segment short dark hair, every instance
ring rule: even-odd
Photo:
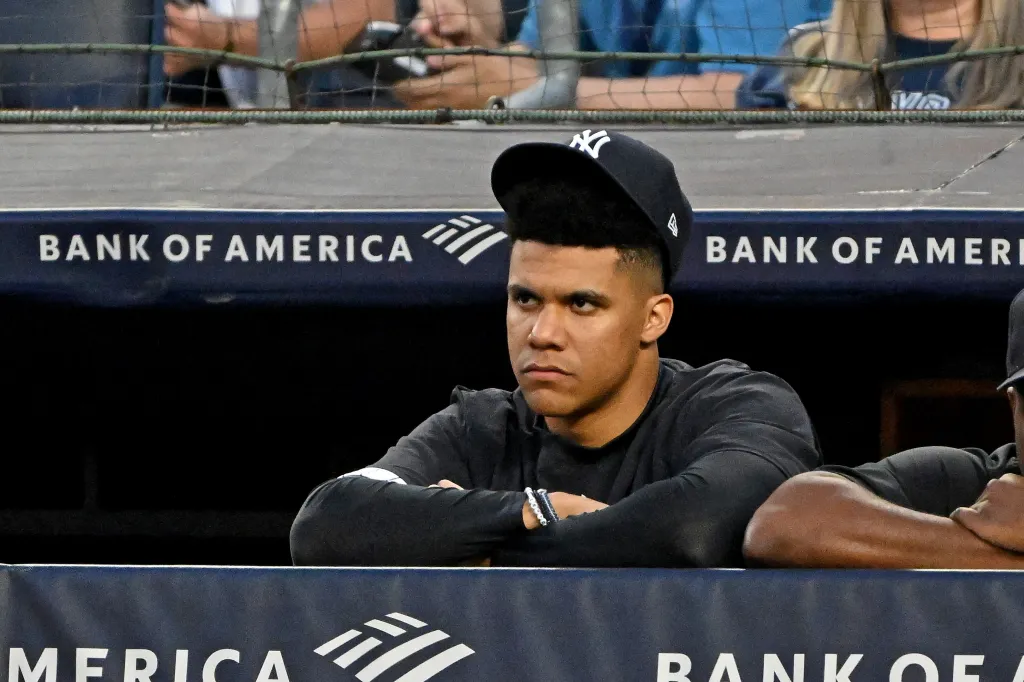
[[[620,262],[626,265],[653,271],[663,288],[667,288],[667,258],[660,240],[648,217],[627,198],[623,191],[606,178],[589,172],[581,177],[556,177],[543,175],[518,183],[509,189],[502,198],[509,218],[507,228],[512,241],[534,241],[550,245],[598,248],[614,247],[620,252]]]

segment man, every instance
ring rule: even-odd
[[[370,21],[395,21],[407,24],[417,12],[429,13],[443,35],[457,35],[473,44],[497,45],[507,30],[518,30],[526,0],[392,0],[301,0],[302,11],[298,21],[297,61],[308,61],[340,55]],[[261,0],[206,0],[206,4],[181,4],[176,0],[165,0],[164,37],[166,45],[231,52],[251,56],[259,55],[258,12]],[[312,71],[308,103],[315,107],[365,107],[403,108],[403,104],[370,78],[348,65]],[[228,103],[234,108],[253,108],[258,101],[257,69],[224,64],[216,67]],[[191,55],[167,53],[164,57],[164,73],[172,79],[177,80],[209,65],[211,60]]]
[[[457,35],[470,42],[497,45],[509,28],[517,30],[520,23],[511,13],[520,12],[528,0],[447,0],[301,0],[302,10],[299,20],[298,62],[321,59],[341,54],[370,21],[391,21],[408,22],[416,11],[432,18],[441,36]],[[221,50],[257,57],[259,53],[258,13],[260,0],[208,0],[206,4],[181,4],[175,0],[166,0],[164,8],[164,41],[171,46]],[[164,71],[167,76],[178,76],[206,65],[205,59],[189,55],[165,54]]]
[[[973,448],[924,447],[910,450],[854,468],[828,466],[795,477],[781,486],[755,515],[747,531],[743,552],[751,565],[815,567],[990,569],[1024,569],[1024,483],[1017,454],[1024,441],[1024,290],[1015,297],[1010,308],[1006,379],[998,388],[1006,391],[1013,418],[1015,441],[989,453]]]
[[[783,380],[728,359],[697,368],[659,356],[658,341],[668,328],[675,306],[666,286],[679,266],[693,216],[668,158],[623,134],[587,130],[567,144],[527,143],[502,152],[492,169],[491,188],[508,216],[511,244],[506,315],[509,356],[519,387],[515,391],[454,389],[450,406],[427,419],[371,466],[324,483],[311,493],[296,517],[291,532],[292,559],[298,565],[451,565],[468,563],[513,566],[739,566],[743,531],[753,512],[785,479],[821,464],[812,427],[801,400]]]
[[[579,0],[579,49],[586,51],[658,53],[688,53],[760,56],[775,56],[789,29],[804,22],[828,18],[831,4],[830,0]],[[577,106],[581,109],[730,109],[735,107],[735,93],[744,76],[754,70],[754,65],[731,62],[703,62],[632,60],[602,60],[584,65],[577,89]],[[412,108],[482,108],[492,96],[506,96],[530,86],[537,77],[537,62],[529,57],[471,56],[430,56],[427,62],[441,73],[396,84],[395,95]],[[499,49],[496,33],[474,28],[473,12],[458,12],[450,7],[466,0],[433,0],[421,2],[421,11],[413,25],[431,47],[473,46]],[[541,50],[537,0],[532,0],[517,37],[505,49],[517,51]],[[446,17],[465,16],[458,23],[433,14],[444,7]],[[446,29],[445,24],[457,24],[458,29]]]

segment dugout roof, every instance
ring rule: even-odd
[[[0,294],[16,293],[110,305],[134,305],[165,301],[327,301],[340,304],[429,305],[502,300],[511,245],[489,186],[490,164],[502,149],[519,140],[568,140],[581,126],[264,125],[252,124],[162,127],[0,127],[2,202],[0,206]],[[696,210],[694,230],[673,289],[695,293],[765,296],[909,295],[1013,297],[1024,279],[1024,182],[1024,125],[893,125],[812,127],[626,128],[672,158]]]
[[[584,126],[420,125],[246,125],[184,126],[0,126],[2,209],[78,207],[268,209],[497,209],[488,184],[490,163],[503,148],[520,140],[564,140]],[[700,128],[616,126],[655,146],[672,158],[695,209],[808,209],[942,207],[1021,208],[1024,167],[1024,124],[934,125],[881,125]]]

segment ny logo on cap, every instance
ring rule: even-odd
[[[667,226],[669,230],[674,237],[678,237],[678,230],[677,219],[674,213],[672,213],[668,222]]]
[[[572,148],[588,153],[592,158],[597,159],[602,146],[610,140],[610,138],[605,130],[594,133],[589,129],[584,131],[580,134],[576,134],[569,146]]]

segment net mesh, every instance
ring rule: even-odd
[[[494,123],[536,121],[700,123],[1018,121],[1024,92],[1024,5],[1006,0],[950,0],[925,4],[917,0],[612,0],[303,0],[280,1],[256,0],[126,0],[59,3],[55,0],[9,0],[0,7],[0,122],[439,122],[476,119]]]

